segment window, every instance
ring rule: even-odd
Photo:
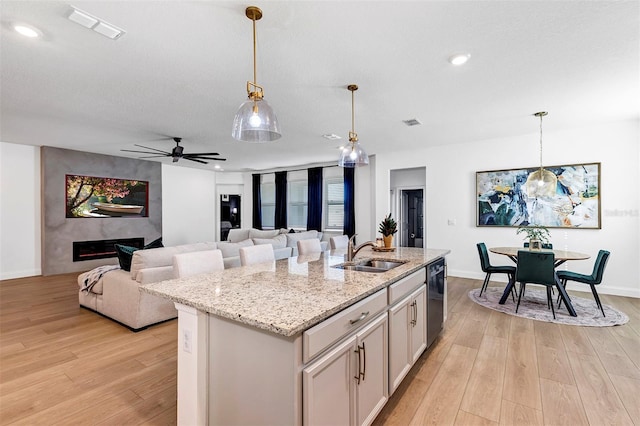
[[[325,204],[326,218],[326,229],[338,229],[342,230],[344,222],[344,181],[342,177],[336,178],[325,179],[325,194],[326,206]]]
[[[263,229],[273,229],[275,226],[275,182],[262,182],[260,186],[261,193],[262,225]]]
[[[287,220],[289,228],[305,229],[307,228],[308,190],[308,184],[307,180],[288,181],[288,201]]]

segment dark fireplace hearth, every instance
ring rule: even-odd
[[[144,248],[144,238],[127,238],[125,239],[115,239],[88,241],[73,241],[73,260],[74,262],[98,259],[116,257],[117,255],[114,244],[119,244],[139,248]]]

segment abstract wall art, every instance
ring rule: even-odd
[[[536,167],[521,169],[497,170],[476,172],[476,190],[477,226],[502,226],[513,227],[533,225],[549,227],[600,229],[601,224],[600,163],[586,163],[544,167],[556,175],[557,181],[555,192],[549,196],[533,198],[527,194],[525,184],[530,173],[540,168]]]

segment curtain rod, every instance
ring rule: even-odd
[[[291,172],[300,171],[304,171],[313,168],[319,168],[317,167],[323,168],[340,167],[336,164],[331,164],[333,165],[327,165],[309,166],[305,168],[299,169],[274,169],[270,171],[266,171],[255,173],[251,173],[254,174],[270,174],[282,171]]]

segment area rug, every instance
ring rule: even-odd
[[[606,317],[603,317],[594,300],[571,296],[571,302],[578,316],[574,318],[568,314],[566,307],[562,304],[560,310],[555,303],[556,313],[555,321],[551,309],[547,309],[547,300],[546,291],[527,287],[521,301],[517,314],[515,313],[516,305],[510,296],[502,306],[498,303],[505,288],[493,287],[488,287],[482,296],[478,296],[480,292],[479,287],[468,292],[468,296],[474,302],[491,309],[509,314],[534,320],[581,326],[612,326],[624,324],[630,320],[626,314],[607,305],[602,304]]]

